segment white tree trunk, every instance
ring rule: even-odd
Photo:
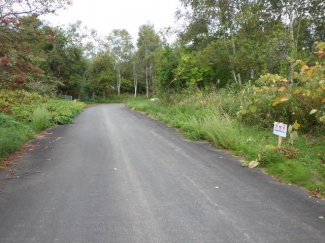
[[[148,61],[147,57],[148,58],[151,43],[149,39],[147,42],[146,40],[145,49],[145,57],[147,60],[146,61],[145,74],[146,72],[146,95],[148,99],[149,96],[149,70]]]
[[[138,96],[137,95],[137,89],[138,81],[137,72],[136,68],[137,70],[135,63],[133,63],[133,73],[134,89],[134,97]]]
[[[238,84],[242,85],[240,84],[242,84],[241,80],[241,76],[240,73],[237,73],[237,75],[238,79],[237,77]]]
[[[237,79],[236,76],[237,68],[234,68],[233,73],[234,78],[235,82],[239,84],[240,86],[242,82],[241,81],[241,76],[239,72],[237,74]],[[233,54],[235,59],[236,59],[236,47],[233,34],[231,31],[231,36],[232,40],[231,41]]]
[[[148,65],[146,62],[146,96],[148,99],[149,95],[149,74],[148,71],[149,73]]]
[[[137,95],[137,88],[138,82],[137,77],[134,77],[134,97],[138,96]]]
[[[236,74],[234,70],[232,70],[233,78],[235,83],[237,84],[238,83],[237,80]]]
[[[120,90],[122,77],[120,71],[119,67],[117,71],[118,73],[117,83],[117,87],[118,97],[120,94]]]

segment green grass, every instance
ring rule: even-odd
[[[74,102],[56,99],[46,96],[42,96],[36,93],[31,93],[24,91],[8,91],[0,90],[0,168],[1,166],[1,160],[8,155],[14,152],[22,146],[25,142],[34,137],[34,135],[46,129],[52,125],[68,124],[73,122],[73,118],[82,112],[85,105],[80,102]]]
[[[37,107],[33,112],[33,114],[31,120],[31,124],[34,130],[34,131],[39,132],[44,130],[48,128],[51,124],[51,116],[48,110],[44,107]]]
[[[0,113],[0,135],[1,133],[0,140],[0,159],[1,159],[20,148],[23,143],[32,138],[33,138],[33,131],[31,126],[15,120],[14,118],[2,113]],[[1,162],[0,165],[1,167]]]
[[[237,103],[229,100],[235,98],[224,93],[220,95],[214,94],[210,94],[206,97],[174,97],[173,102],[165,102],[161,100],[157,102],[152,102],[142,99],[130,99],[127,104],[128,107],[138,111],[143,111],[169,125],[179,129],[182,134],[188,138],[194,140],[205,140],[213,143],[216,147],[229,150],[233,154],[239,156],[244,156],[245,161],[259,160],[259,164],[265,171],[279,178],[284,182],[296,184],[318,192],[325,196],[325,167],[319,157],[325,157],[324,137],[314,137],[312,138],[301,136],[295,141],[293,146],[289,143],[288,139],[284,139],[283,145],[281,149],[276,149],[277,141],[277,136],[273,135],[272,130],[268,128],[264,130],[262,126],[242,124],[235,119],[236,110],[233,106]]]

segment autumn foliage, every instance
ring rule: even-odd
[[[48,78],[44,78],[45,72],[41,67],[45,60],[45,56],[42,50],[42,43],[48,41],[55,42],[54,32],[48,34],[42,30],[43,26],[42,22],[37,17],[45,14],[54,13],[57,9],[64,8],[72,2],[64,0],[6,0],[1,3],[0,10],[0,57],[1,61],[0,68],[0,88],[10,89],[23,88],[28,88],[30,84],[38,82],[42,83]]]
[[[292,74],[292,82],[280,75],[268,74],[261,76],[257,81],[250,93],[249,98],[244,106],[243,105],[237,115],[240,120],[246,121],[252,119],[252,117],[258,116],[260,120],[269,120],[271,125],[273,120],[281,121],[290,124],[301,124],[301,128],[305,131],[317,130],[317,127],[323,129],[325,122],[325,67],[324,62],[325,52],[325,42],[318,42],[315,45],[318,52],[314,52],[320,57],[318,61],[311,65],[301,60],[295,61],[293,65],[296,69]],[[296,125],[296,130],[300,127]]]

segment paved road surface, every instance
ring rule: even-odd
[[[208,144],[188,141],[166,126],[141,114],[129,110],[120,104],[94,106],[85,110],[76,120],[75,124],[51,129],[49,135],[44,139],[33,143],[41,145],[33,151],[25,155],[15,175],[6,175],[8,171],[0,175],[2,179],[9,176],[15,179],[0,180],[0,243],[7,243],[185,243],[189,242],[236,243],[283,243],[287,242],[300,243],[325,243],[325,219],[318,218],[325,215],[325,201],[308,198],[306,191],[292,186],[281,184],[256,169],[252,170],[240,166],[237,160],[224,152],[215,149]]]

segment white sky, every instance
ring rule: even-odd
[[[96,29],[101,36],[108,36],[113,29],[126,29],[132,36],[135,42],[136,41],[139,27],[149,22],[154,24],[156,31],[169,26],[174,27],[176,26],[174,22],[174,15],[177,8],[180,5],[178,0],[74,0],[73,5],[68,7],[68,9],[58,12],[58,16],[47,16],[43,18],[54,25],[67,25],[70,23],[74,23],[79,20],[90,29]]]

